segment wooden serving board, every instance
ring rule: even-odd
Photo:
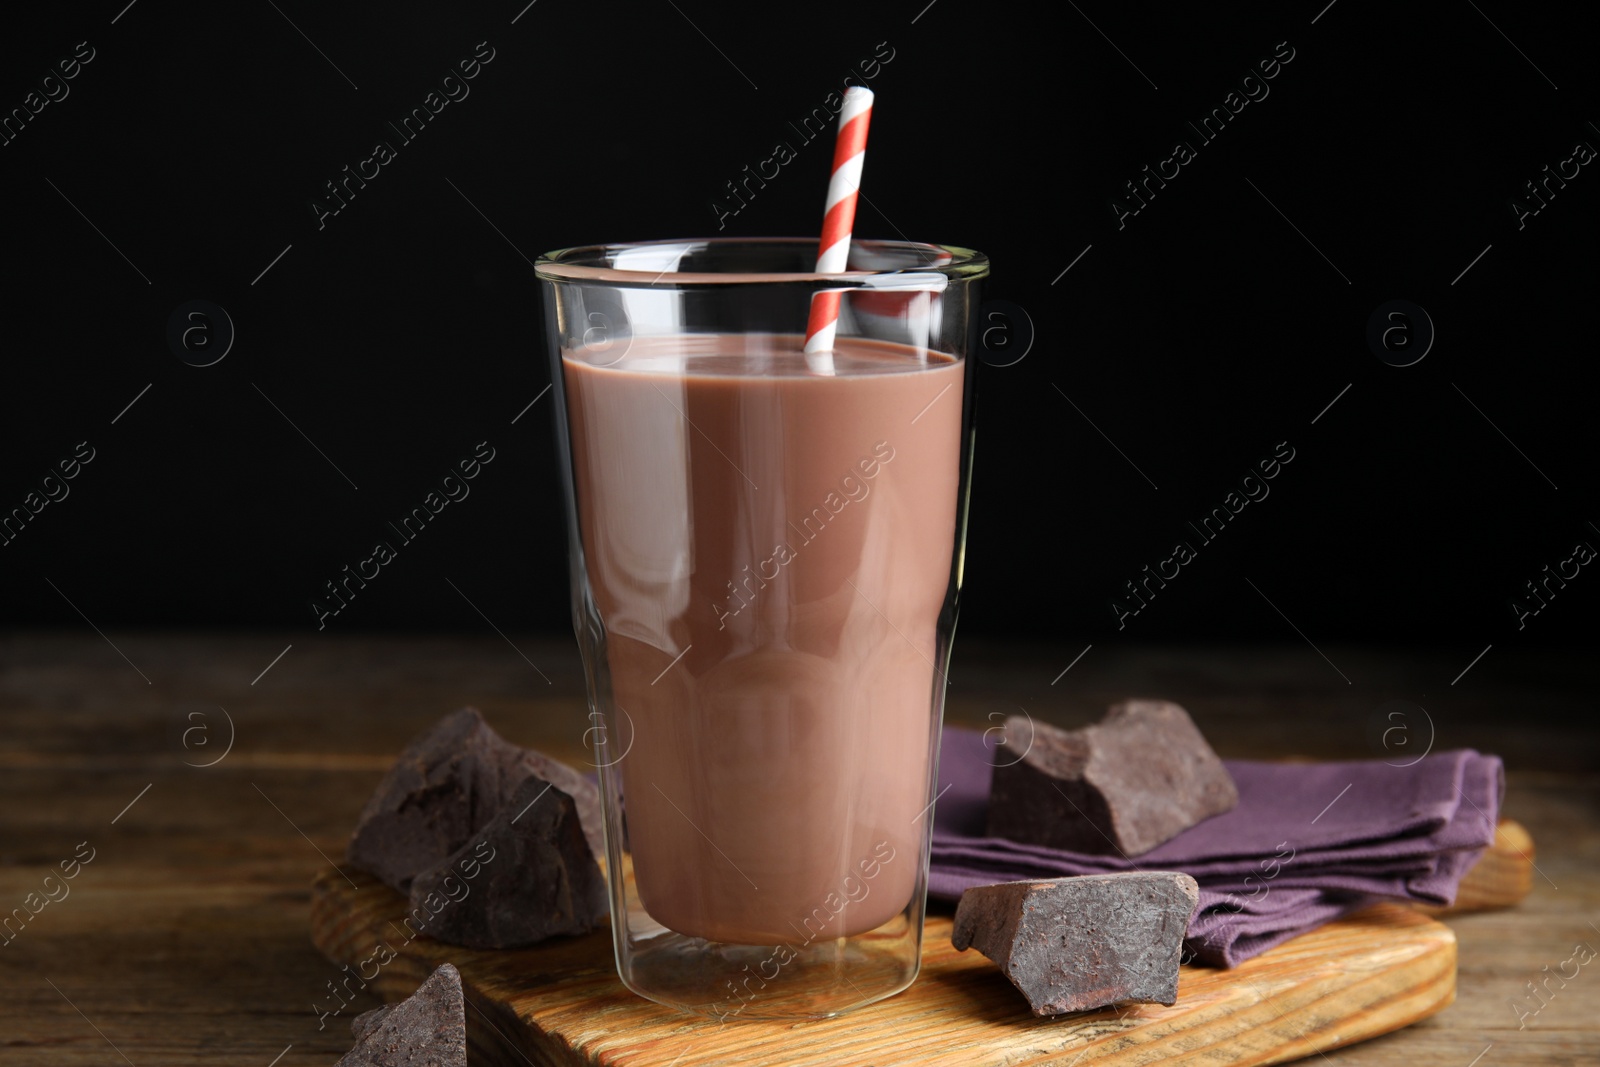
[[[1456,941],[1450,928],[1410,907],[1383,903],[1290,941],[1231,970],[1183,967],[1175,1006],[1133,1005],[1039,1020],[991,962],[975,952],[957,952],[950,946],[951,919],[935,914],[926,919],[922,974],[908,991],[837,1019],[797,1022],[743,1021],[726,1025],[664,1008],[626,991],[616,976],[609,930],[517,951],[474,951],[420,938],[404,943],[405,898],[368,876],[351,870],[349,880],[330,870],[314,883],[311,922],[314,944],[338,965],[372,960],[381,943],[396,953],[369,984],[387,1002],[407,997],[440,962],[455,963],[467,992],[469,1046],[473,1064],[532,1064],[538,1067],[689,1067],[696,1064],[757,1064],[769,1067],[944,1065],[951,1067],[1030,1067],[1034,1065],[1271,1064],[1303,1057],[1396,1030],[1448,1006],[1455,995]],[[1525,896],[1532,864],[1532,843],[1519,825],[1503,822],[1495,845],[1462,884],[1462,898],[1477,907],[1505,906]]]

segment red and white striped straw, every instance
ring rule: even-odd
[[[874,94],[865,87],[851,86],[844,92],[816,268],[816,273],[842,273],[847,269],[852,232]],[[804,348],[807,353],[829,352],[833,348],[842,294],[838,291],[815,293],[811,304]]]

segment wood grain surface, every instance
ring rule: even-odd
[[[407,935],[407,901],[361,871],[320,873],[312,890],[311,927],[314,944],[334,963],[351,967],[358,980],[344,987],[351,994],[369,983],[387,1001],[406,996],[443,961],[457,965],[477,1015],[469,1029],[483,1062],[530,1061],[576,1067],[663,1067],[697,1052],[712,1062],[746,1062],[799,1067],[817,1064],[936,1064],[1021,1067],[1069,1062],[1118,1065],[1155,1063],[1262,1064],[1281,1062],[1387,1033],[1435,1013],[1454,998],[1455,936],[1440,924],[1410,919],[1386,905],[1308,934],[1230,971],[1185,966],[1175,1006],[1131,1005],[1054,1020],[1034,1019],[1022,999],[979,954],[952,949],[949,918],[938,914],[926,921],[922,973],[910,990],[842,1018],[801,1024],[740,1022],[728,1027],[661,1008],[627,992],[615,975],[608,932],[512,952],[478,952]],[[1502,820],[1495,842],[1463,880],[1452,912],[1514,906],[1529,892],[1532,841],[1520,824]],[[342,991],[324,1002],[345,1018]]]
[[[310,943],[311,884],[338,859],[357,812],[405,740],[452,708],[474,703],[506,737],[578,763],[586,713],[572,644],[487,633],[483,639],[405,639],[296,634],[150,635],[83,628],[82,634],[8,634],[0,641],[0,915],[12,911],[86,841],[95,855],[68,884],[71,896],[46,906],[0,949],[0,1065],[331,1065],[352,1044],[343,1019],[381,1002],[368,988],[341,1018],[320,1024],[314,1005],[328,1003],[327,984],[343,977]],[[980,728],[1020,707],[1057,725],[1079,726],[1128,695],[1179,700],[1224,757],[1374,758],[1366,722],[1395,695],[1420,698],[1436,732],[1415,742],[1501,753],[1508,767],[1505,808],[1538,842],[1531,892],[1519,907],[1447,917],[1458,941],[1456,1003],[1394,1034],[1335,1049],[1328,1031],[1307,1051],[1318,1064],[1469,1067],[1594,1063],[1600,1043],[1600,983],[1589,964],[1570,982],[1548,979],[1582,942],[1600,949],[1600,740],[1593,702],[1592,656],[1526,652],[1498,645],[1454,688],[1449,685],[1479,648],[1399,653],[1321,644],[1356,685],[1350,688],[1309,647],[1095,647],[1053,688],[1050,683],[1081,650],[957,645],[947,716]],[[677,1067],[711,1061],[689,1052]],[[1526,986],[1547,982],[1539,1000]]]
[[[839,1018],[798,1023],[745,1021],[724,1025],[662,1008],[630,993],[616,977],[608,931],[518,951],[474,951],[405,936],[406,900],[362,872],[319,874],[311,903],[313,942],[334,962],[374,976],[375,991],[389,1000],[407,995],[442,961],[457,965],[476,1013],[468,1032],[477,1037],[478,1062],[515,1063],[519,1058],[566,1067],[670,1067],[680,1061],[802,1067],[842,1064],[1022,1067],[1073,1062],[1125,1066],[1162,1062],[1244,1065],[1279,1063],[1395,1030],[1441,1010],[1455,995],[1456,937],[1446,926],[1394,905],[1382,905],[1297,938],[1232,970],[1182,967],[1176,1005],[1133,1005],[1040,1020],[992,964],[977,952],[957,952],[950,943],[951,919],[935,915],[926,922],[922,973],[909,990]]]

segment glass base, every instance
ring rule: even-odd
[[[633,992],[663,1005],[724,1021],[830,1018],[897,994],[912,984],[920,969],[920,933],[911,937],[904,914],[870,932],[811,944],[735,945],[686,936],[661,928],[655,936],[635,936],[626,963],[618,962],[622,981]]]

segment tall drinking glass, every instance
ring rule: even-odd
[[[906,242],[855,241],[848,274],[817,275],[815,238],[697,240],[572,248],[539,259],[565,480],[574,624],[586,672],[593,744],[604,800],[612,926],[619,974],[630,989],[655,1001],[724,1019],[829,1016],[876,1001],[908,987],[918,972],[946,665],[957,614],[970,468],[977,291],[988,270],[986,257],[964,249]],[[843,305],[833,352],[807,355],[801,344],[812,294],[840,290]]]

